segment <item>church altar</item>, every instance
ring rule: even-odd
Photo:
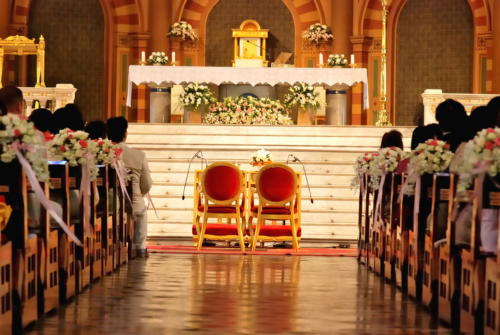
[[[336,108],[341,121],[337,124],[345,124],[346,104],[345,89],[359,83],[363,83],[363,109],[369,109],[367,69],[363,68],[322,68],[254,67],[250,68],[240,67],[208,67],[186,66],[153,66],[129,65],[127,101],[127,106],[131,107],[133,85],[146,84],[153,87],[168,87],[179,84],[194,82],[219,85],[224,84],[247,85],[253,86],[258,85],[292,85],[304,82],[313,86],[324,86],[327,90],[327,108]],[[328,98],[328,92],[331,92],[332,98]]]

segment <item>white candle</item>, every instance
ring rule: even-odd
[[[172,51],[171,57],[172,63],[175,63],[175,51]]]
[[[351,54],[350,57],[350,64],[355,64],[355,58],[354,54]]]
[[[142,51],[141,54],[141,62],[144,63],[145,63],[146,59],[146,56],[145,51]]]
[[[323,55],[321,52],[319,55],[319,64],[322,65],[323,65]]]

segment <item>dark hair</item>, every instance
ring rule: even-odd
[[[494,122],[497,127],[500,127],[500,95],[496,97],[491,99],[487,105],[487,108],[489,112],[493,118]]]
[[[73,104],[67,104],[64,108],[60,108],[54,112],[53,119],[53,133],[57,133],[63,129],[68,128],[74,131],[83,130],[84,128],[84,124],[82,116],[78,108]]]
[[[414,150],[419,144],[424,142],[430,139],[442,139],[442,134],[441,129],[438,124],[435,123],[424,126],[419,126],[415,128],[412,134],[411,145],[411,150]]]
[[[457,101],[452,99],[448,99],[438,105],[436,109],[436,118],[442,130],[447,132],[456,130],[467,120],[467,115],[465,109],[463,105]]]
[[[402,133],[397,130],[392,130],[390,131],[385,133],[382,138],[380,148],[385,148],[394,146],[395,147],[399,147],[397,148],[403,149]]]
[[[106,138],[107,134],[106,124],[103,121],[99,120],[94,120],[94,121],[87,123],[84,130],[89,134],[89,138],[92,139]]]
[[[470,132],[472,133],[472,137],[479,131],[486,128],[494,127],[495,120],[496,116],[485,106],[479,106],[472,111],[469,118],[470,124]]]
[[[108,138],[112,141],[118,143],[122,142],[124,138],[128,128],[128,124],[127,120],[123,117],[119,116],[121,117],[113,117],[107,120],[107,128]]]
[[[0,103],[0,115],[2,115],[2,116],[7,114],[8,112],[7,108],[3,102],[1,100]]]
[[[7,109],[8,110],[14,107],[16,106],[14,105],[23,101],[23,94],[21,90],[15,86],[13,85],[8,85],[0,89],[0,101],[4,104]]]
[[[48,109],[42,108],[40,108],[33,111],[32,112],[29,117],[28,120],[34,123],[35,128],[43,132],[52,130],[51,129],[52,123],[52,114]]]

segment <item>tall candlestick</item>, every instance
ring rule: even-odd
[[[351,54],[350,57],[350,64],[355,64],[355,58],[354,54]]]
[[[144,64],[146,60],[146,58],[145,51],[142,51],[141,54],[141,63]]]
[[[175,57],[175,51],[172,51],[171,57],[172,63],[173,64],[175,64],[175,60],[176,62]]]
[[[319,55],[319,65],[323,65],[323,55],[321,52]]]

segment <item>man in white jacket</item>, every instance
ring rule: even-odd
[[[152,184],[148,163],[146,159],[145,153],[139,150],[131,148],[125,144],[127,137],[128,121],[122,117],[114,117],[107,120],[108,138],[114,142],[119,143],[122,150],[121,158],[128,173],[131,178],[132,188],[131,201],[132,199],[132,210],[134,221],[134,231],[133,246],[136,250],[138,256],[147,257],[146,245],[147,229],[147,208],[144,201],[144,196],[150,191]]]

